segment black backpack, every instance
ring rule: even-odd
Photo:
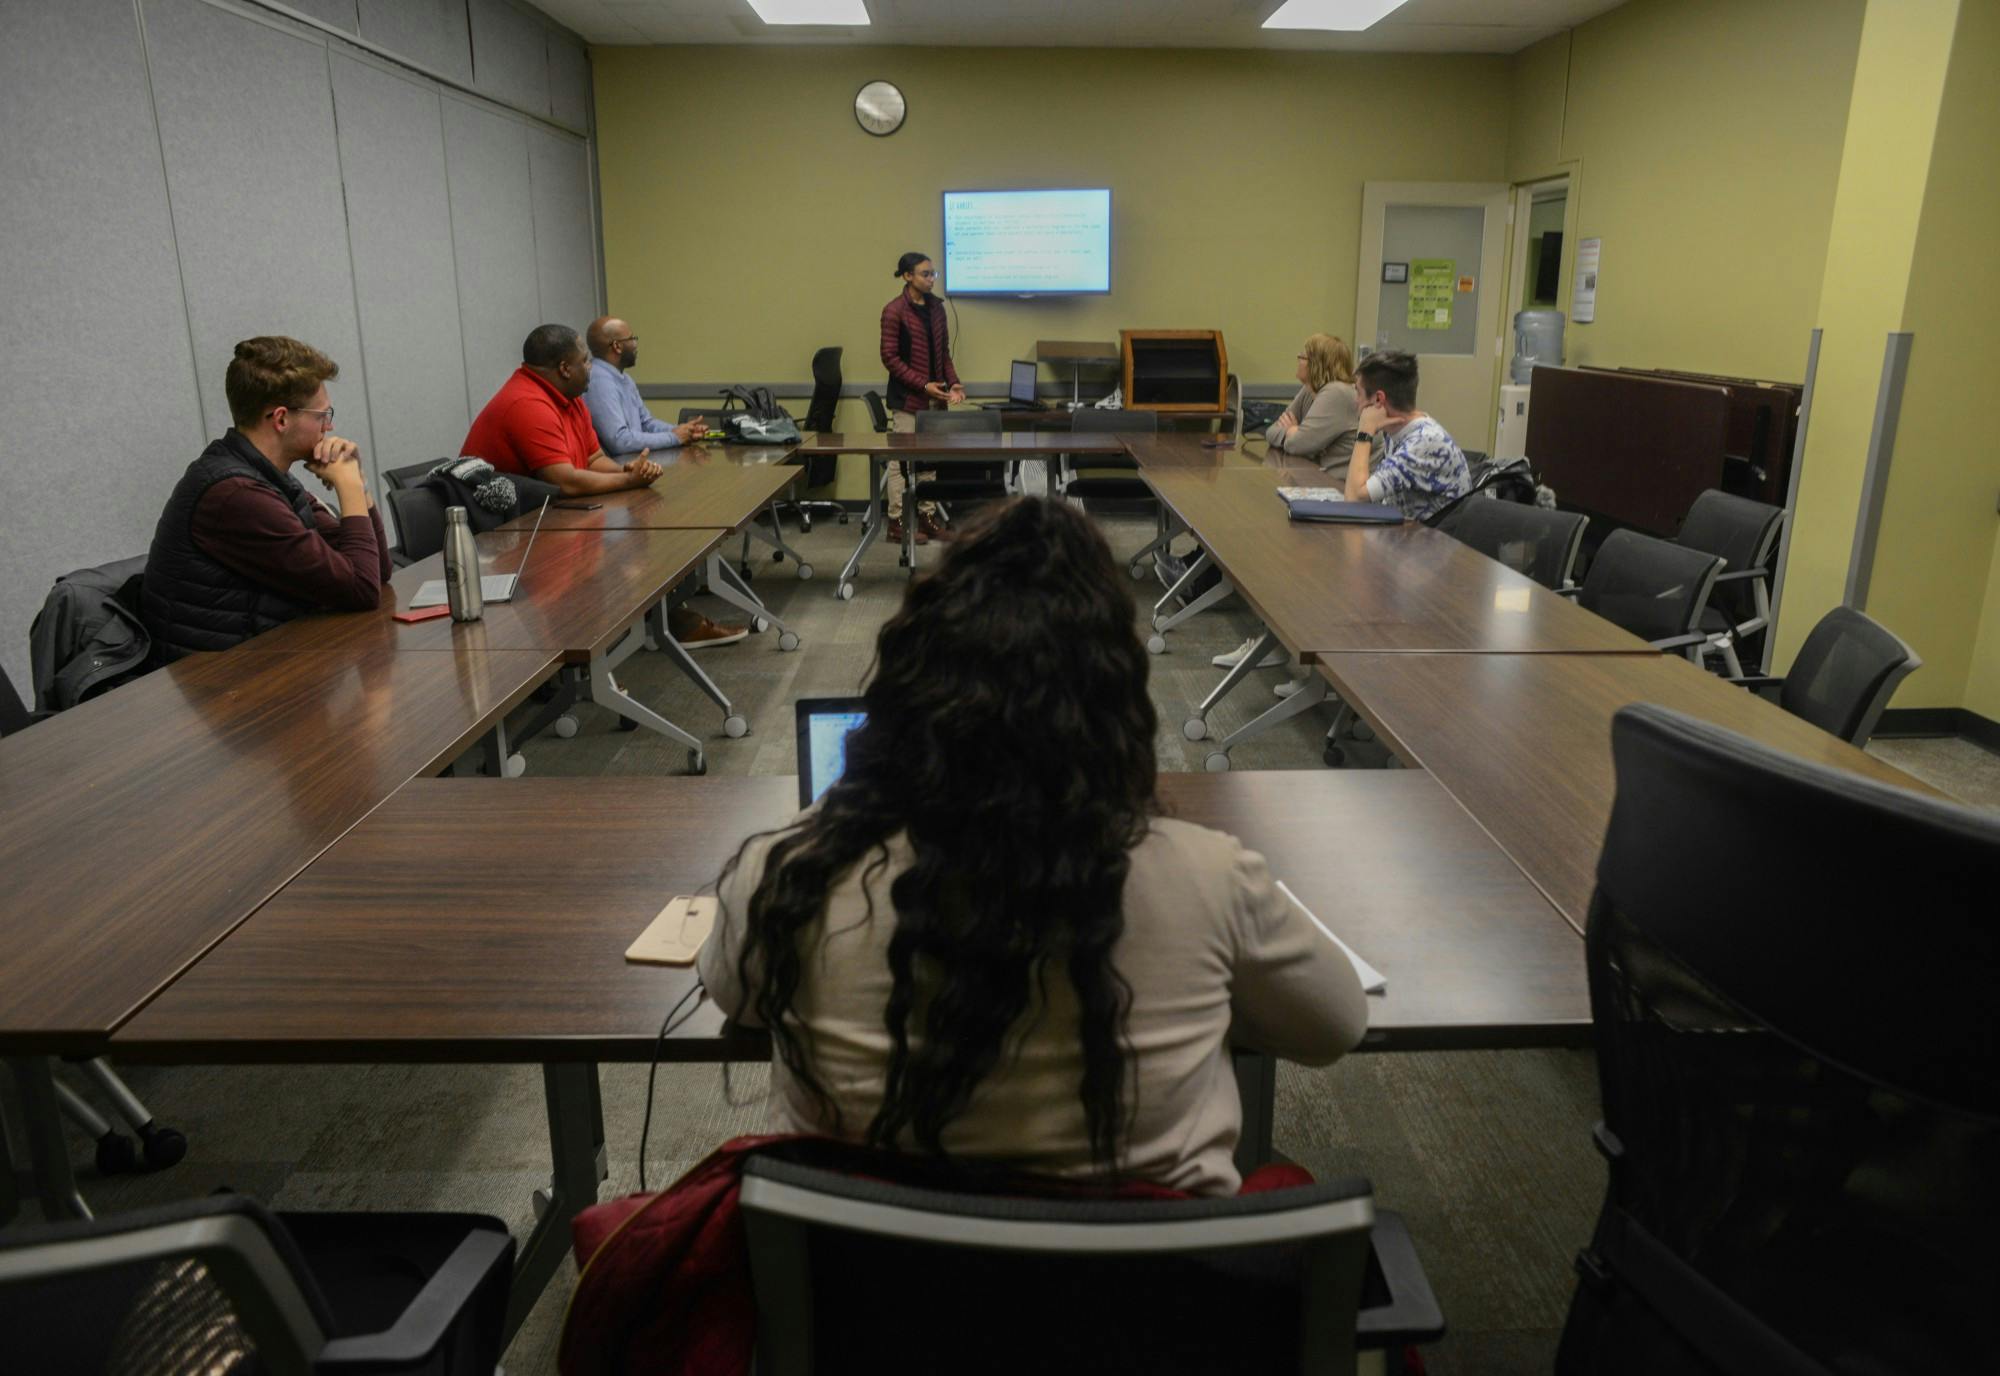
[[[717,419],[717,425],[731,442],[763,444],[787,444],[800,442],[802,437],[796,422],[787,409],[778,404],[768,387],[750,387],[738,384],[722,390],[724,401]]]

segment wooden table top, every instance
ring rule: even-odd
[[[925,433],[834,432],[811,435],[793,452],[800,455],[853,454],[938,458],[1016,458],[1055,454],[1126,454],[1128,437],[1111,433],[1036,430],[981,434],[959,432]]]
[[[622,953],[670,896],[707,886],[745,835],[783,822],[797,808],[794,778],[617,778],[415,781],[401,791],[120,1031],[113,1048],[122,1058],[205,1062],[650,1060],[661,1019],[694,981],[691,970],[627,965]],[[1371,999],[1371,1045],[1402,1048],[1529,1045],[1584,1040],[1589,1017],[1581,944],[1502,852],[1431,779],[1417,772],[1162,775],[1162,797],[1175,815],[1230,830],[1267,854],[1275,873],[1389,979],[1388,996]],[[721,1038],[722,1022],[710,1004],[665,1045],[665,1059],[708,1060],[767,1055],[759,1040]],[[1420,834],[1425,844],[1401,851],[1366,838]],[[530,854],[512,843],[533,833],[549,842]]]
[[[1412,522],[1390,528],[1289,521],[1275,489],[1294,475],[1270,467],[1142,468],[1142,476],[1209,550],[1246,602],[1300,662],[1312,663],[1324,654],[1350,651],[1605,654],[1657,655],[1642,640],[1439,531]]]
[[[1676,656],[1593,656],[1335,654],[1324,657],[1319,670],[1404,762],[1428,771],[1491,833],[1579,932],[1583,929],[1614,793],[1609,721],[1619,707],[1649,701],[1709,721],[1801,758],[1925,793],[1934,791],[1885,763]]]
[[[292,621],[244,643],[231,653],[328,652],[355,656],[378,651],[535,650],[559,654],[566,662],[581,663],[610,646],[729,533],[723,529],[551,530],[545,527],[537,540],[520,595],[506,604],[487,603],[482,620],[459,624],[447,616],[415,623],[396,622],[392,614],[407,608],[423,582],[444,577],[441,554],[395,571],[388,595],[373,613],[319,613]],[[496,530],[476,537],[485,574],[516,571],[529,537],[521,530]]]
[[[735,529],[751,519],[801,476],[789,448],[699,445],[663,451],[674,459],[656,482],[647,488],[566,500],[598,505],[596,510],[565,510],[551,505],[541,526],[544,533],[556,531],[659,529],[664,530]],[[532,528],[538,513],[530,511],[499,527],[505,532]]]
[[[553,670],[555,656],[547,652],[503,651],[454,655],[207,654],[191,656],[0,742],[0,868],[9,889],[0,916],[6,978],[0,982],[0,1030],[9,1050],[86,1051],[402,784],[451,762]]]
[[[1128,450],[1142,470],[1173,468],[1214,469],[1269,469],[1288,485],[1333,485],[1336,480],[1323,473],[1315,462],[1271,450],[1260,436],[1247,436],[1240,442],[1214,443],[1227,438],[1189,433],[1162,432],[1157,434],[1126,436]]]

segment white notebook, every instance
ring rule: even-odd
[[[1386,978],[1327,927],[1282,881],[1275,881],[1275,886],[1294,905],[1331,941],[1347,955],[1367,995],[1376,995],[1386,993]]]

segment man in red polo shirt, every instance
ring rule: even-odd
[[[565,496],[586,496],[648,486],[664,471],[642,451],[622,465],[600,449],[585,396],[592,359],[576,331],[559,323],[537,326],[524,341],[521,366],[477,415],[461,447],[461,455],[486,459],[500,472],[528,475],[557,486]],[[748,628],[715,622],[684,604],[691,587],[676,590],[668,617],[670,633],[684,649],[701,649],[745,639]]]

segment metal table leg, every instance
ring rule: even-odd
[[[870,490],[868,508],[864,515],[863,528],[855,550],[843,568],[835,587],[834,594],[840,600],[851,600],[854,594],[853,579],[868,548],[878,539],[885,524],[884,491],[886,480],[886,462],[878,457],[870,456]]]
[[[1208,772],[1226,772],[1230,766],[1228,753],[1236,744],[1268,731],[1285,721],[1321,704],[1328,695],[1328,685],[1323,678],[1315,674],[1308,676],[1294,693],[1223,739],[1205,759],[1204,766]]]
[[[630,696],[616,683],[614,668],[645,644],[645,627],[635,627],[611,650],[593,657],[583,677],[583,687],[590,701],[684,745],[689,751],[689,771],[694,774],[705,774],[705,755],[702,741]],[[699,685],[728,710],[727,701],[680,647],[662,628],[662,649],[674,657]],[[749,727],[739,717],[725,719],[725,730],[730,719],[742,723],[742,729],[729,734],[743,735]]]
[[[1212,557],[1205,550],[1156,605],[1153,618],[1155,633],[1147,642],[1147,649],[1154,654],[1163,654],[1166,648],[1164,635],[1192,617],[1210,608],[1235,592],[1233,582],[1220,576],[1215,584],[1170,615],[1164,614],[1166,605],[1199,575],[1212,566]]]
[[[779,648],[784,651],[797,650],[801,640],[736,573],[719,554],[710,554],[707,565],[708,587],[710,594],[752,617],[754,628],[760,632],[768,626],[779,628]]]
[[[813,567],[799,552],[784,540],[777,504],[775,500],[761,513],[769,518],[771,529],[767,532],[754,518],[745,528],[746,544],[743,562],[748,567],[748,540],[753,539],[772,548],[776,557],[789,556],[793,559],[797,578],[804,582],[812,577]]]
[[[603,1135],[597,1066],[589,1063],[543,1065],[552,1169],[550,1188],[535,1192],[537,1222],[518,1255],[502,1345],[512,1340],[571,1247],[571,1222],[581,1211],[597,1202]]]
[[[77,1188],[65,1138],[53,1073],[53,1058],[42,1056],[8,1057],[21,1102],[33,1188],[47,1220],[86,1219],[93,1217]]]
[[[1183,725],[1183,737],[1190,741],[1199,741],[1207,737],[1206,715],[1250,673],[1257,668],[1263,658],[1278,642],[1275,633],[1266,628],[1248,653],[1226,672],[1221,680]]]

